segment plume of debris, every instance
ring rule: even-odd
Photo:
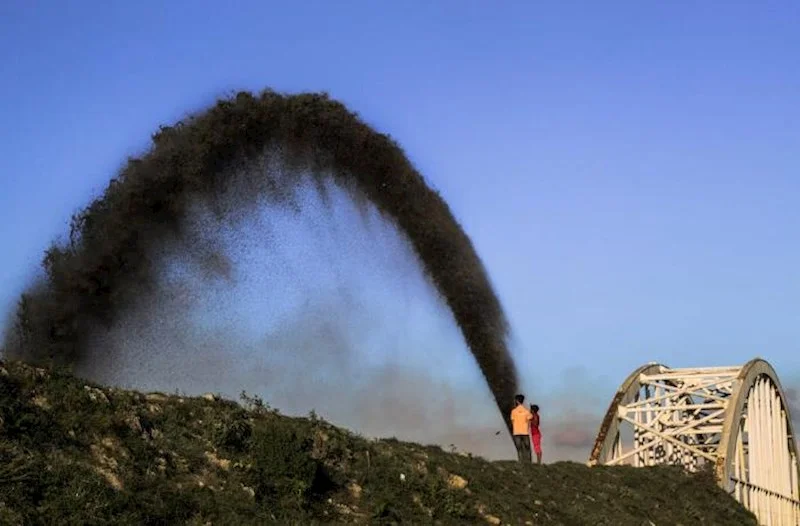
[[[52,245],[43,259],[45,277],[26,291],[19,300],[15,327],[5,341],[6,356],[38,362],[50,361],[80,366],[88,359],[87,347],[98,327],[108,327],[141,296],[158,287],[158,249],[173,239],[193,249],[190,255],[211,275],[228,280],[231,266],[216,246],[193,236],[186,219],[199,202],[208,205],[219,217],[247,213],[259,199],[293,207],[292,192],[303,174],[311,174],[321,186],[326,178],[351,192],[354,199],[370,202],[406,236],[425,272],[451,310],[506,422],[517,387],[517,372],[506,342],[508,326],[504,312],[472,243],[437,192],[428,187],[394,140],[373,130],[340,103],[323,94],[282,95],[268,89],[257,95],[241,92],[174,126],[161,127],[153,136],[152,148],[143,157],[132,159],[99,197],[72,218],[68,241]],[[225,210],[231,201],[239,205]]]

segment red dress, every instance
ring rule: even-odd
[[[534,413],[530,425],[530,431],[531,439],[534,451],[537,455],[541,455],[541,434],[539,428],[540,419],[538,413]]]

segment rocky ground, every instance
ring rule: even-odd
[[[330,425],[311,414],[308,418],[289,418],[244,393],[239,403],[211,395],[193,398],[157,393],[142,393],[98,386],[74,377],[64,371],[39,369],[17,362],[0,363],[0,524],[150,525],[163,524],[211,525],[364,523],[660,526],[739,525],[756,524],[754,517],[703,475],[688,475],[676,468],[592,468],[568,462],[537,466],[506,462],[491,462],[465,454],[394,440],[369,440]]]

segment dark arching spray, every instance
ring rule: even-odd
[[[182,221],[190,204],[197,199],[210,199],[227,189],[236,167],[251,163],[278,160],[290,169],[280,177],[268,169],[260,171],[260,181],[250,181],[252,198],[277,199],[299,180],[293,178],[291,167],[311,174],[331,174],[336,183],[351,190],[355,198],[366,198],[408,238],[425,271],[452,312],[507,423],[517,384],[517,373],[507,345],[508,323],[482,264],[471,243],[440,196],[428,186],[394,141],[370,128],[342,104],[323,94],[282,95],[268,90],[256,95],[242,92],[175,126],[162,128],[154,135],[151,150],[139,159],[131,159],[98,199],[73,217],[69,242],[51,247],[44,258],[45,279],[24,293],[17,311],[17,329],[6,344],[7,356],[31,360],[78,364],[87,359],[87,342],[98,324],[108,325],[137,295],[156,283],[152,247],[165,237],[182,235]]]

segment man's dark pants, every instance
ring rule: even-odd
[[[532,461],[530,440],[527,434],[525,435],[513,435],[514,444],[517,450],[518,456],[518,460],[521,462],[526,462],[531,463]]]

